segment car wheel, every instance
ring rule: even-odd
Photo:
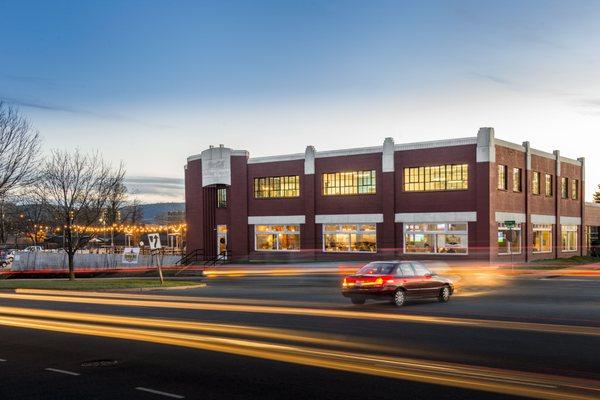
[[[404,305],[406,301],[406,293],[402,290],[398,290],[394,293],[393,302],[394,304],[399,307]]]
[[[8,264],[6,262],[2,262],[1,264],[1,268],[3,268],[7,267]]]
[[[363,297],[353,296],[355,297],[351,297],[351,301],[353,304],[360,305],[365,304],[367,298]]]
[[[450,290],[448,286],[444,286],[440,291],[438,298],[439,301],[442,302],[448,302],[448,301],[450,298]]]

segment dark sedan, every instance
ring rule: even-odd
[[[342,294],[347,297],[355,304],[364,304],[367,299],[375,299],[388,298],[398,306],[403,306],[408,299],[425,298],[436,298],[441,302],[447,302],[455,289],[451,280],[444,278],[429,270],[419,261],[383,261],[381,262],[372,262],[363,267],[355,274],[344,278],[342,285]]]

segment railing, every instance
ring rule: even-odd
[[[231,255],[231,251],[227,250],[221,252],[217,255],[211,259],[207,260],[204,264],[206,266],[215,265],[218,263],[222,264],[223,263],[227,262],[229,258]]]
[[[179,265],[186,266],[194,262],[204,261],[204,250],[202,249],[195,249],[181,258],[181,259],[176,262],[175,265]]]

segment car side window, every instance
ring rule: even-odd
[[[402,264],[398,266],[398,274],[404,277],[410,277],[415,276],[413,269],[410,264]]]
[[[422,265],[414,263],[416,264],[413,264],[413,269],[414,267],[417,276],[424,276],[432,273]]]

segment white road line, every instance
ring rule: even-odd
[[[152,389],[141,387],[136,387],[135,389],[137,390],[146,392],[172,398],[181,399],[185,399],[185,396],[164,392]]]
[[[4,359],[1,359],[0,357],[0,362],[5,362],[8,360]]]
[[[73,372],[59,369],[49,368],[44,369],[47,371],[53,372],[60,373],[73,376],[78,376],[81,374]]]

